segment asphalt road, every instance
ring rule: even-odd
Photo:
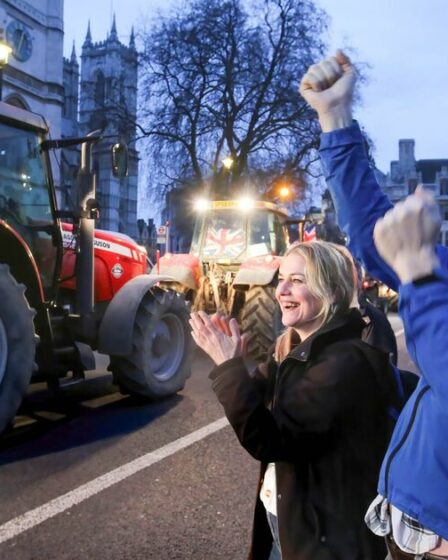
[[[34,387],[21,410],[14,429],[0,440],[0,559],[15,560],[143,559],[174,560],[242,559],[246,558],[257,479],[258,465],[239,445],[212,393],[207,375],[212,363],[199,351],[195,357],[192,376],[181,394],[162,402],[149,404],[121,395],[105,371],[106,362],[100,359],[99,370],[84,383],[65,388],[55,397],[43,386]],[[401,333],[398,338],[400,353],[400,367],[412,370]],[[402,326],[398,318],[390,316],[394,329],[399,334]]]

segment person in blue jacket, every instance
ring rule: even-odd
[[[352,116],[352,104],[356,73],[348,57],[339,50],[335,56],[311,67],[302,80],[300,90],[309,105],[317,111],[322,130],[320,153],[325,176],[335,204],[339,225],[346,232],[350,249],[372,274],[400,293],[399,311],[404,323],[407,348],[421,375],[417,388],[409,399],[398,420],[381,469],[377,497],[366,514],[366,522],[375,533],[386,537],[390,558],[448,558],[448,356],[448,248],[436,244],[440,223],[436,204],[429,194],[421,189],[394,207],[379,187],[369,161],[361,131]]]

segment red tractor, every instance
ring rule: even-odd
[[[289,221],[286,212],[271,202],[259,201],[244,198],[240,200],[207,201],[201,200],[195,205],[198,215],[189,254],[166,254],[160,260],[159,267],[160,273],[172,276],[172,281],[163,283],[183,293],[191,303],[193,311],[201,309],[211,313],[219,309],[238,319],[244,332],[249,333],[249,351],[255,359],[262,359],[282,328],[280,312],[275,299],[275,281],[281,257],[289,243],[287,225]]]
[[[44,379],[53,384],[71,372],[74,378],[82,378],[84,372],[95,368],[94,350],[110,355],[110,368],[122,391],[151,398],[157,398],[172,394],[182,388],[189,374],[192,348],[188,322],[189,311],[183,297],[177,292],[159,287],[165,278],[146,274],[146,251],[127,236],[117,233],[93,230],[99,207],[95,198],[95,179],[91,163],[91,148],[101,137],[95,133],[80,139],[47,140],[47,124],[40,116],[0,102],[0,432],[10,423],[32,379]],[[57,210],[48,150],[81,143],[81,165],[78,177],[78,206],[74,214]],[[123,177],[127,167],[125,146],[114,144],[112,168],[115,175]],[[60,218],[72,218],[73,224],[61,225]]]

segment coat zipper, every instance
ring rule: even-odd
[[[431,387],[427,386],[420,391],[415,401],[410,420],[406,429],[406,430],[401,439],[393,451],[389,455],[385,470],[385,492],[386,498],[388,497],[389,475],[390,470],[392,461],[403,446],[405,442],[408,437],[411,430],[416,417],[418,407],[423,396]]]
[[[409,422],[405,432],[397,445],[393,451],[389,455],[385,470],[385,490],[386,498],[388,497],[389,477],[390,470],[392,461],[403,446],[407,439],[411,430],[416,417],[418,407],[422,398],[430,388],[428,384],[427,386],[423,388],[417,396],[415,401]],[[412,340],[414,351],[414,361],[419,370],[422,371],[419,364],[417,356],[417,351],[415,341]]]

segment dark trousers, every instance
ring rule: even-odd
[[[278,517],[266,511],[269,526],[272,534],[273,540],[272,548],[269,560],[281,560],[281,553],[279,536],[278,523]]]

